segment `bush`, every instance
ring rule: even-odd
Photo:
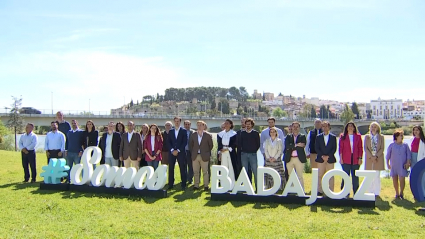
[[[312,173],[312,169],[310,164],[310,160],[308,158],[307,161],[304,165],[304,172],[307,173]]]
[[[14,151],[14,146],[15,142],[14,141],[14,137],[11,135],[4,135],[6,136],[2,137],[2,142],[0,144],[0,150]]]

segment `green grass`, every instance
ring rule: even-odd
[[[425,213],[416,210],[420,207],[424,207],[425,203],[415,203],[409,189],[405,191],[406,201],[393,200],[394,193],[390,179],[382,179],[382,200],[378,200],[376,210],[368,209],[336,208],[321,206],[287,205],[239,202],[217,202],[209,200],[209,193],[200,192],[173,190],[166,199],[124,197],[107,195],[44,191],[39,190],[38,184],[22,183],[23,172],[19,153],[0,151],[0,159],[3,165],[0,169],[0,238],[339,238],[423,238],[425,234]],[[38,174],[46,161],[45,154],[38,154]],[[311,174],[306,174],[306,192],[310,191]],[[341,181],[337,179],[336,186]]]

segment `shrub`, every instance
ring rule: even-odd
[[[312,173],[312,169],[310,164],[310,160],[308,158],[307,161],[304,165],[304,172],[307,173]]]
[[[14,137],[13,137],[10,135],[6,135],[2,138],[2,142],[0,144],[0,150],[14,151]]]

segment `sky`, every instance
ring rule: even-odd
[[[65,1],[22,1],[2,0],[0,6],[0,113],[12,103],[11,96],[23,96],[23,106],[34,107],[47,112],[60,110],[67,111],[71,110],[100,112],[119,107],[130,100],[141,100],[144,95],[163,94],[166,88],[173,87],[217,86],[222,87],[245,86],[251,95],[254,91],[297,96],[316,97],[347,102],[368,102],[372,99],[425,99],[425,1],[373,0],[348,1],[344,0],[267,1]]]

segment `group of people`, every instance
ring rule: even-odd
[[[295,173],[304,189],[303,171],[305,163],[309,160],[312,168],[318,168],[320,183],[324,174],[333,168],[337,160],[335,156],[338,148],[339,160],[343,170],[352,177],[353,193],[359,189],[359,179],[355,173],[363,162],[363,155],[365,155],[365,170],[385,170],[385,160],[384,156],[385,142],[379,123],[373,122],[368,133],[363,140],[354,122],[349,122],[337,141],[337,137],[331,133],[331,124],[327,121],[316,120],[313,129],[306,135],[300,132],[300,123],[294,122],[289,126],[286,136],[282,130],[276,127],[274,118],[267,119],[268,127],[260,133],[254,129],[255,123],[252,118],[242,118],[240,131],[233,131],[234,125],[232,120],[226,119],[217,135],[217,153],[218,163],[229,169],[229,176],[234,183],[241,173],[246,173],[250,181],[257,182],[257,170],[259,166],[274,168],[281,175],[281,190],[285,187],[291,173]],[[134,122],[129,121],[126,128],[122,122],[110,122],[99,139],[99,133],[93,121],[87,121],[84,130],[79,129],[77,120],[65,121],[62,112],[56,112],[57,119],[51,123],[51,131],[46,135],[45,148],[48,164],[51,158],[65,158],[71,171],[73,164],[79,164],[83,152],[87,147],[96,146],[102,150],[102,158],[100,164],[123,167],[136,167],[151,166],[155,169],[161,164],[168,165],[168,190],[174,187],[174,170],[176,162],[178,162],[181,178],[181,187],[184,191],[188,184],[194,184],[195,191],[202,187],[207,191],[210,179],[211,153],[213,146],[213,137],[207,130],[207,124],[202,121],[196,121],[196,130],[191,130],[191,122],[186,120],[181,128],[182,119],[178,117],[165,123],[165,129],[162,133],[156,124],[149,125],[143,124],[141,132],[136,132]],[[387,149],[386,160],[394,185],[397,198],[402,198],[408,169],[425,156],[425,140],[422,127],[416,125],[413,129],[413,138],[410,144],[403,143],[403,131],[396,131],[393,136],[394,141]],[[33,133],[34,125],[30,123],[26,126],[26,133],[21,136],[19,146],[22,152],[22,162],[24,170],[24,182],[28,182],[30,178],[29,168],[31,168],[31,182],[36,181],[35,151],[37,136]],[[378,196],[380,192],[380,178],[378,174],[369,191]],[[274,184],[272,176],[265,174],[265,187],[270,188]],[[258,165],[257,153],[259,149],[264,157],[264,165]],[[329,183],[330,190],[334,191],[334,180],[332,177]],[[319,195],[324,195],[321,183],[317,186]],[[203,176],[203,183],[200,182],[201,171]],[[343,181],[340,189],[345,186]],[[65,180],[69,183],[69,176]]]

